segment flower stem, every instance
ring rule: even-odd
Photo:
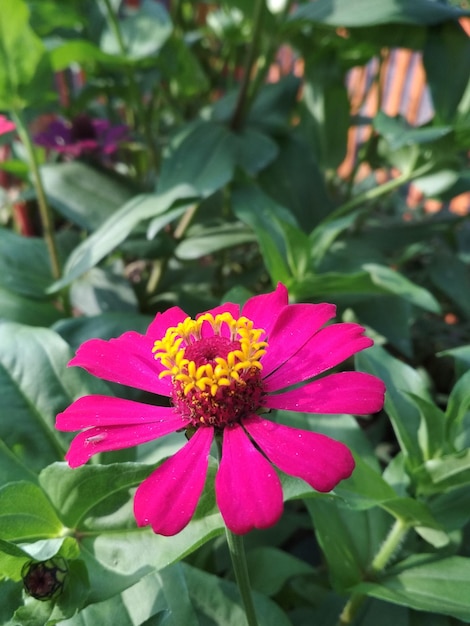
[[[29,165],[36,194],[44,239],[47,247],[51,266],[52,275],[55,280],[61,278],[61,268],[55,236],[53,221],[51,211],[47,201],[42,179],[34,147],[22,115],[19,111],[13,111],[12,116],[19,136],[27,153]]]
[[[394,523],[388,535],[372,561],[368,572],[373,575],[377,574],[383,571],[403,540],[409,528],[407,524],[402,519],[397,519]],[[362,594],[353,594],[344,607],[339,619],[337,626],[343,626],[351,624],[357,612],[367,597]]]
[[[360,205],[380,197],[419,177],[424,175],[429,172],[435,167],[434,163],[427,163],[409,172],[406,172],[397,177],[392,179],[377,187],[364,191],[337,208],[328,216],[324,222],[330,222],[351,212]]]
[[[228,546],[236,579],[243,604],[247,620],[248,626],[258,626],[251,590],[248,573],[246,558],[242,536],[234,534],[226,527],[225,529]]]
[[[253,19],[253,29],[251,39],[248,50],[244,69],[244,73],[237,101],[230,125],[233,131],[239,130],[242,128],[248,104],[248,91],[259,42],[263,18],[265,10],[265,0],[255,0]]]

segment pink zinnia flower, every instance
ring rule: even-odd
[[[323,435],[282,425],[261,415],[271,409],[334,414],[369,414],[380,410],[383,404],[384,384],[374,376],[358,372],[340,372],[311,380],[355,353],[372,345],[372,340],[363,336],[364,328],[351,322],[324,326],[336,313],[332,304],[288,304],[287,288],[280,284],[274,292],[250,298],[240,312],[239,305],[227,303],[191,319],[177,306],[157,315],[144,335],[131,331],[109,341],[94,338],[84,343],[69,364],[84,367],[92,375],[171,398],[171,406],[157,406],[100,395],[81,397],[57,417],[57,428],[66,431],[84,429],[72,442],[66,457],[71,468],[83,465],[94,454],[140,444],[177,431],[185,431],[189,440],[176,454],[162,463],[136,490],[134,510],[138,525],[151,525],[155,532],[164,535],[175,535],[188,524],[194,513],[205,483],[210,449],[215,435],[222,440],[222,454],[215,482],[216,501],[227,527],[240,535],[254,528],[266,528],[276,523],[282,514],[283,498],[281,483],[273,465],[288,474],[301,478],[318,491],[328,492],[340,481],[350,476],[354,468],[353,456],[346,446]]]
[[[127,139],[130,131],[126,125],[112,125],[107,119],[91,118],[85,114],[80,114],[70,122],[66,120],[58,119],[52,121],[45,131],[35,135],[34,140],[37,145],[74,157],[78,157],[85,153],[100,153],[106,156],[115,152],[119,147],[119,143]]]

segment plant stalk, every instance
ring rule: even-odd
[[[33,182],[36,193],[42,228],[44,240],[45,240],[49,256],[53,279],[58,280],[61,276],[61,268],[55,236],[52,214],[48,204],[34,146],[33,145],[28,130],[21,113],[15,110],[12,115],[19,136],[26,151]]]
[[[248,92],[253,68],[255,61],[258,48],[265,7],[265,0],[256,0],[255,3],[253,17],[253,29],[251,41],[248,49],[242,81],[236,104],[230,125],[231,129],[235,131],[242,129],[249,102],[248,99]]]
[[[430,172],[436,165],[427,163],[409,172],[406,172],[392,179],[377,187],[364,191],[334,210],[324,221],[327,222],[337,219],[351,212],[359,206],[393,191],[403,185]]]
[[[402,519],[397,519],[394,523],[388,535],[372,561],[368,571],[369,574],[376,575],[383,571],[397,550],[404,538],[408,530],[408,526]],[[345,626],[351,624],[357,612],[367,597],[362,594],[353,594],[344,607],[342,612],[339,618],[337,626]]]
[[[248,626],[258,626],[258,623],[254,606],[249,579],[246,557],[242,536],[234,534],[226,527],[225,529],[228,546],[238,587],[243,604],[247,620]]]

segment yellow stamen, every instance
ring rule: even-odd
[[[175,381],[179,381],[182,385],[184,395],[188,395],[192,390],[197,389],[214,397],[220,387],[227,387],[234,381],[241,381],[240,376],[245,372],[256,370],[262,371],[261,357],[266,353],[267,341],[259,341],[265,331],[261,329],[253,329],[253,322],[245,317],[234,319],[230,313],[226,312],[215,316],[209,313],[203,314],[194,320],[189,317],[175,327],[168,328],[164,337],[156,341],[152,350],[155,359],[159,360],[165,369],[159,374],[160,378],[171,375]],[[199,341],[204,341],[202,334],[202,328],[205,323],[211,325],[214,336],[226,337],[229,331],[229,342],[239,342],[239,348],[228,353],[225,358],[219,357],[214,358],[215,366],[209,363],[197,366],[195,362],[186,358],[185,353],[187,348]]]

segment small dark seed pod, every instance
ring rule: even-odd
[[[31,561],[24,564],[22,571],[22,577],[25,591],[31,596],[38,600],[45,601],[57,598],[63,590],[68,571],[68,567],[65,559],[61,557],[56,557],[45,561],[39,562]]]

